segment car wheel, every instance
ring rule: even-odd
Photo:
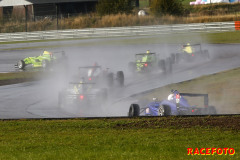
[[[164,72],[166,72],[166,64],[165,60],[161,59],[163,60],[159,60],[158,63],[158,67]]]
[[[113,77],[113,73],[109,73],[107,76],[107,85],[110,87],[114,86],[113,85],[114,78]]]
[[[210,56],[208,50],[204,50],[203,54],[204,52],[204,58],[207,60],[211,59],[210,58]]]
[[[23,60],[19,60],[21,61],[18,61],[17,65],[19,69],[24,69],[25,67],[25,62]]]
[[[158,110],[158,115],[161,116],[167,116],[171,114],[171,111],[169,106],[161,105]]]
[[[131,117],[138,117],[140,114],[140,108],[138,104],[131,104],[129,110],[128,116]]]
[[[217,114],[216,108],[213,106],[209,106],[208,109],[208,113],[209,115],[213,115]]]
[[[171,58],[170,57],[166,59],[165,63],[166,73],[171,73],[172,71],[172,65]]]
[[[48,69],[49,65],[49,61],[45,60],[42,60],[42,66],[44,69]]]
[[[181,55],[180,53],[176,53],[175,57],[177,65],[180,61]]]
[[[58,105],[60,108],[64,108],[65,104],[65,98],[63,92],[59,92],[58,97]]]
[[[101,101],[101,105],[102,104],[106,102],[108,97],[108,93],[106,88],[105,88],[103,89],[102,89],[99,95],[99,100]]]
[[[170,56],[171,58],[171,63],[174,64],[176,60],[176,55],[173,53],[172,52]]]
[[[122,87],[124,86],[124,75],[123,71],[119,71],[118,70],[116,79],[117,81],[119,86]]]

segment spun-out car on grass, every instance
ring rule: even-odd
[[[208,94],[188,93],[180,93],[176,90],[173,90],[171,94],[169,95],[167,100],[164,100],[160,101],[156,98],[153,98],[153,101],[147,103],[147,105],[141,106],[139,105],[141,104],[131,104],[129,110],[128,116],[130,116],[130,117],[143,115],[144,116],[158,116],[179,115],[212,115],[217,113],[215,107],[213,106],[209,106],[208,101]],[[200,107],[196,105],[190,105],[188,101],[185,97],[202,97],[203,99],[203,105],[204,106]]]

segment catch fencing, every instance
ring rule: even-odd
[[[101,28],[74,29],[64,30],[55,30],[43,31],[27,32],[5,33],[0,33],[0,42],[24,41],[45,40],[68,39],[94,38],[114,37],[129,36],[146,36],[157,35],[168,34],[191,33],[204,33],[211,32],[209,33],[222,32],[233,31],[237,28],[235,27],[236,22],[232,21],[233,22],[225,22],[203,23],[181,24],[167,25],[163,25],[141,26],[121,27]]]

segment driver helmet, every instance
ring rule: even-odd
[[[187,46],[190,46],[190,43],[187,43]]]
[[[170,101],[173,100],[174,94],[173,93],[169,95],[167,99]]]
[[[50,55],[51,58],[52,56],[52,52],[46,51],[45,52],[44,50],[43,55]]]
[[[156,101],[154,102],[158,101],[158,98],[153,98],[153,101]]]
[[[147,50],[146,53],[149,54],[150,52],[150,50]]]

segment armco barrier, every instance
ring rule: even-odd
[[[64,30],[39,31],[33,32],[28,32],[6,33],[0,33],[0,42],[21,41],[47,40],[60,39],[69,39],[88,38],[109,37],[132,36],[156,35],[175,33],[186,33],[193,32],[191,33],[204,32],[221,32],[232,31],[240,29],[240,22],[217,22],[213,23],[200,23],[186,24],[164,25],[142,26],[123,27],[101,28],[78,29]]]

